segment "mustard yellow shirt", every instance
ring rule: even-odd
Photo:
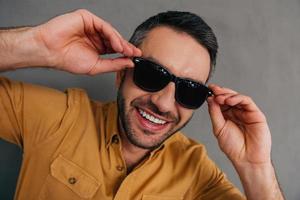
[[[65,93],[52,89],[9,80],[5,78],[0,78],[0,138],[19,145],[23,150],[23,160],[15,195],[16,200],[81,200],[85,199],[100,200],[178,200],[187,199],[212,200],[210,199],[223,200],[227,199],[236,200],[245,199],[241,193],[227,180],[225,176],[209,158],[203,145],[198,143],[178,132],[168,139],[165,143],[155,150],[129,174],[126,173],[126,166],[121,153],[121,145],[117,124],[118,115],[116,103],[101,104],[100,102],[90,100],[84,91],[80,89],[68,89]]]

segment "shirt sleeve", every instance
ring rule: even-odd
[[[67,108],[67,96],[65,93],[52,89],[10,80],[0,76],[0,138],[18,145],[25,151],[34,147],[53,135],[59,128]]]
[[[196,174],[194,183],[190,189],[189,195],[191,196],[187,199],[200,200],[246,200],[245,196],[228,180],[226,176],[216,165],[208,156],[204,147],[203,147],[201,155],[198,169]]]

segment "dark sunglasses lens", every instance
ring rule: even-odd
[[[209,93],[209,89],[206,86],[197,84],[189,81],[181,81],[179,82],[178,82],[176,90],[176,100],[183,106],[187,108],[194,109],[198,108],[204,103],[207,98]]]
[[[142,89],[151,92],[155,92],[160,90],[165,87],[168,83],[169,82],[169,78],[168,73],[159,66],[156,65],[156,64],[146,60],[134,60],[135,65],[133,79],[136,85],[140,87]]]

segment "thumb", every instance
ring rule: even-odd
[[[210,116],[213,128],[214,135],[217,137],[219,136],[219,134],[224,126],[226,121],[223,116],[220,105],[216,102],[215,103],[214,97],[210,97],[207,99],[208,105],[208,109]]]
[[[116,58],[111,58],[103,59],[99,58],[97,61],[97,62],[88,73],[89,75],[93,75],[101,73],[112,72],[120,71],[121,70],[130,67],[130,68],[134,67],[134,64],[130,58],[120,57]]]

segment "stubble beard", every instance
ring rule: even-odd
[[[171,127],[169,131],[165,133],[157,140],[151,144],[147,144],[139,138],[135,132],[132,127],[132,122],[130,119],[130,113],[132,113],[134,108],[130,109],[126,109],[126,101],[123,94],[123,81],[122,79],[120,87],[118,91],[117,99],[118,111],[118,117],[121,123],[121,125],[126,136],[130,143],[140,148],[150,150],[156,149],[158,147],[166,140],[174,134],[186,126],[187,123],[191,120],[192,116],[181,126],[177,128],[175,128],[178,124],[180,121],[180,119]],[[146,135],[151,135],[152,133],[146,130],[143,130],[143,134]],[[131,101],[130,105],[134,104]],[[151,106],[153,107],[153,103]],[[154,110],[158,110],[157,108]]]

